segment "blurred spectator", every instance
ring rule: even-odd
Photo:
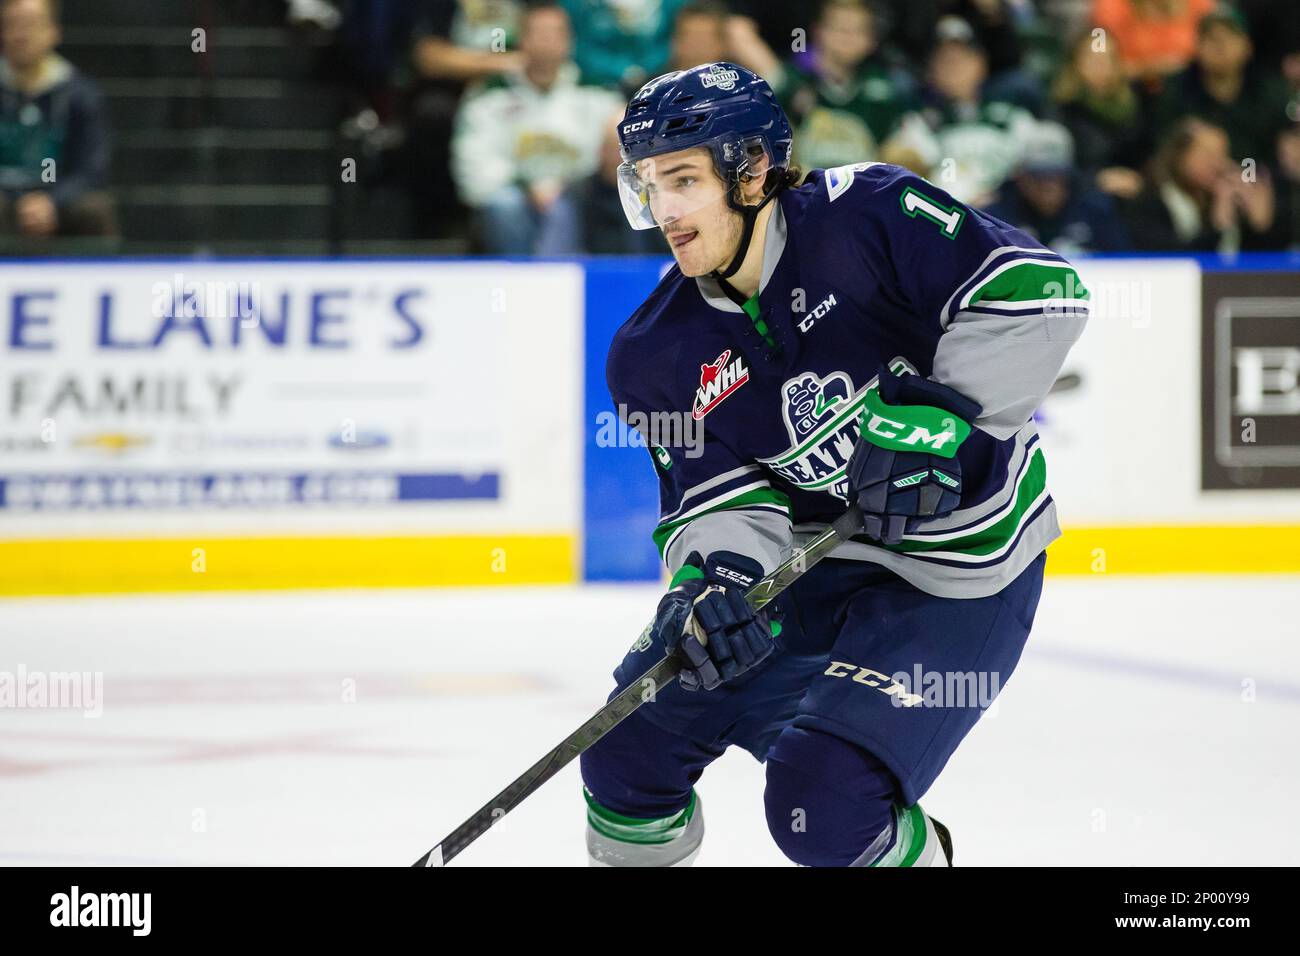
[[[1073,145],[1069,131],[1057,122],[1041,122],[1033,129],[1024,145],[1024,152],[1013,179],[1002,188],[999,200],[987,209],[990,214],[1028,232],[1044,244],[1063,255],[1097,252],[1123,251],[1130,247],[1126,230],[1111,196],[1093,187],[1090,180],[1076,172]]]
[[[769,66],[807,46],[809,17],[808,7],[785,0],[730,0],[729,6],[734,15],[728,20],[728,43],[732,60],[746,66],[767,78]]]
[[[1227,131],[1232,156],[1273,166],[1276,136],[1287,124],[1288,92],[1281,78],[1254,67],[1252,62],[1253,47],[1244,18],[1233,8],[1222,5],[1206,16],[1199,25],[1196,59],[1188,69],[1168,80],[1156,109],[1156,133],[1161,134],[1183,116],[1197,116]]]
[[[678,10],[687,4],[687,0],[561,0],[574,26],[576,57],[584,83],[621,88],[625,94],[632,92],[646,80],[667,71],[670,52],[670,39]]]
[[[1300,122],[1296,122],[1280,133],[1277,141],[1278,177],[1276,193],[1277,230],[1277,248],[1300,252]]]
[[[292,26],[306,26],[326,30],[334,30],[341,24],[342,16],[337,7],[328,0],[286,0],[287,10],[287,22]]]
[[[968,23],[955,17],[939,21],[936,44],[929,60],[923,110],[906,118],[893,144],[895,148],[912,150],[931,170],[930,178],[957,198],[974,206],[988,203],[1019,160],[1020,143],[1036,121],[1031,113],[1010,103],[984,97],[984,86],[988,76],[988,59]]]
[[[1073,36],[1090,24],[1089,19],[1094,0],[1039,0],[1044,19],[1057,36]]]
[[[1257,181],[1250,181],[1229,153],[1229,138],[1224,130],[1194,117],[1181,120],[1169,133],[1152,162],[1149,188],[1130,205],[1127,216],[1130,234],[1137,249],[1147,251],[1199,251],[1229,254],[1242,250],[1269,249],[1274,243],[1274,196],[1267,167],[1259,167]]]
[[[55,51],[61,39],[56,0],[4,0],[0,12],[4,58],[0,62],[0,232],[38,240],[56,236],[110,236],[116,233],[114,204],[106,191],[111,153],[105,104],[98,87]]]
[[[454,179],[462,200],[476,212],[482,245],[492,254],[522,255],[532,253],[567,184],[594,170],[600,141],[604,131],[602,119],[623,103],[615,92],[579,85],[579,70],[572,60],[573,40],[569,19],[563,7],[557,3],[531,5],[526,12],[520,36],[521,71],[489,82],[465,98],[458,116],[452,146]]]
[[[525,5],[523,0],[424,0],[418,18],[412,55],[415,67],[420,76],[428,80],[452,81],[461,83],[498,76],[519,68],[521,58],[514,48]]]
[[[1293,0],[1239,0],[1237,6],[1249,25],[1258,64],[1269,72],[1282,75],[1293,90],[1300,93],[1300,4]]]
[[[877,159],[881,145],[897,131],[905,113],[920,106],[909,80],[887,67],[880,56],[875,16],[864,0],[826,0],[812,31],[812,48],[805,53],[797,55],[770,78],[796,129],[797,162],[807,168],[825,168]]]
[[[992,75],[1017,69],[1021,65],[1022,53],[1021,44],[1017,31],[1017,21],[1034,16],[1033,6],[1023,0],[880,0],[888,15],[886,34],[915,63],[924,63],[930,53],[938,23],[948,17],[959,17],[971,26],[978,45],[985,51],[988,72]]]
[[[344,84],[360,96],[358,102],[349,104],[350,110],[372,109],[375,113],[375,122],[393,122],[399,112],[397,101],[398,88],[410,72],[408,64],[419,5],[416,0],[372,0],[365,4],[351,4],[340,19],[336,34],[337,69],[330,68]]]
[[[456,114],[467,83],[505,75],[520,70],[522,60],[515,48],[524,5],[523,0],[419,0],[414,20],[410,60],[417,77],[407,110],[407,135],[403,154],[406,189],[410,196],[414,235],[421,238],[443,235],[450,230],[458,232],[463,215],[450,172],[450,147]],[[349,11],[349,21],[362,10],[360,4]]]
[[[1076,163],[1079,170],[1097,179],[1097,185],[1105,191],[1124,198],[1133,198],[1142,190],[1143,181],[1138,169],[1146,160],[1148,137],[1141,100],[1126,77],[1114,43],[1099,43],[1089,32],[1084,32],[1070,45],[1052,91],[1059,118],[1069,131],[1076,149]]]
[[[1120,54],[1130,78],[1142,81],[1153,89],[1158,89],[1164,76],[1183,70],[1191,60],[1196,48],[1197,25],[1201,18],[1212,9],[1215,0],[1095,0],[1092,21],[1107,32],[1107,42],[1118,44]]]
[[[617,187],[617,170],[622,161],[617,128],[625,113],[621,107],[609,118],[601,144],[597,170],[589,176],[574,183],[559,199],[554,213],[539,236],[537,253],[545,257],[581,254],[622,255],[640,255],[663,254],[667,248],[658,229],[634,230],[629,228]]]
[[[728,59],[727,24],[730,15],[726,5],[716,0],[697,0],[679,9],[675,17],[670,45],[670,60],[667,70],[672,71],[684,70],[699,65]]]

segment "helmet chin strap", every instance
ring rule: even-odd
[[[749,254],[749,243],[754,241],[754,225],[758,220],[758,213],[763,211],[763,207],[776,198],[776,190],[772,190],[770,194],[763,196],[763,201],[756,206],[742,206],[738,211],[745,220],[745,229],[740,235],[740,246],[736,251],[736,255],[726,269],[714,269],[712,276],[727,286],[731,285],[727,280],[739,272],[741,265],[745,263],[745,256]],[[735,210],[736,203],[727,203]]]
[[[728,198],[728,204],[741,213],[744,221],[743,231],[737,252],[729,265],[723,270],[715,270],[710,274],[720,282],[730,298],[735,298],[729,290],[733,289],[727,281],[738,272],[747,256],[758,216],[762,209],[776,196],[780,189],[779,185],[765,195],[759,204],[752,206],[738,204],[730,194]]]

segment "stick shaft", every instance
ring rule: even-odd
[[[677,678],[682,666],[676,657],[666,656],[656,663],[532,766],[412,865],[417,867],[444,866],[528,796],[645,703],[653,701],[657,692]],[[762,609],[814,565],[861,527],[861,513],[852,506],[839,518],[771,573],[758,582],[746,592],[746,600],[756,610]]]

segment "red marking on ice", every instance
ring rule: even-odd
[[[349,742],[343,738],[363,731],[329,732],[249,738],[206,740],[177,736],[9,731],[5,735],[5,742],[40,741],[84,747],[135,749],[137,753],[98,757],[72,756],[52,757],[36,762],[0,756],[0,776],[30,776],[48,772],[100,766],[118,768],[240,759],[263,756],[296,754],[362,756],[393,758],[426,758],[446,755],[446,749],[426,747],[391,747]]]
[[[375,733],[375,728],[300,734],[205,739],[197,736],[108,733],[106,722],[118,708],[197,706],[280,706],[286,703],[349,708],[364,707],[367,703],[420,698],[431,701],[468,697],[487,699],[500,695],[541,694],[554,689],[554,683],[543,676],[524,673],[338,673],[333,674],[305,673],[142,677],[104,678],[103,717],[86,720],[84,731],[4,729],[0,744],[48,743],[35,758],[0,753],[0,778],[32,776],[45,773],[95,767],[119,768],[241,759],[279,755],[363,756],[394,759],[426,758],[447,753],[433,748],[373,745],[346,740],[349,735]],[[347,689],[355,698],[344,699],[344,680],[352,682]],[[59,756],[59,745],[75,751]],[[0,720],[14,712],[0,709]],[[111,755],[87,752],[112,750]],[[49,715],[60,711],[30,711]]]

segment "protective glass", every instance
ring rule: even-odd
[[[731,185],[719,179],[710,152],[705,150],[656,155],[636,162],[624,162],[618,169],[618,188],[624,211],[631,227],[638,230],[658,228],[716,204],[725,202]],[[737,170],[741,180],[765,172],[769,164],[760,140],[723,144],[724,156],[735,150],[747,157]]]

